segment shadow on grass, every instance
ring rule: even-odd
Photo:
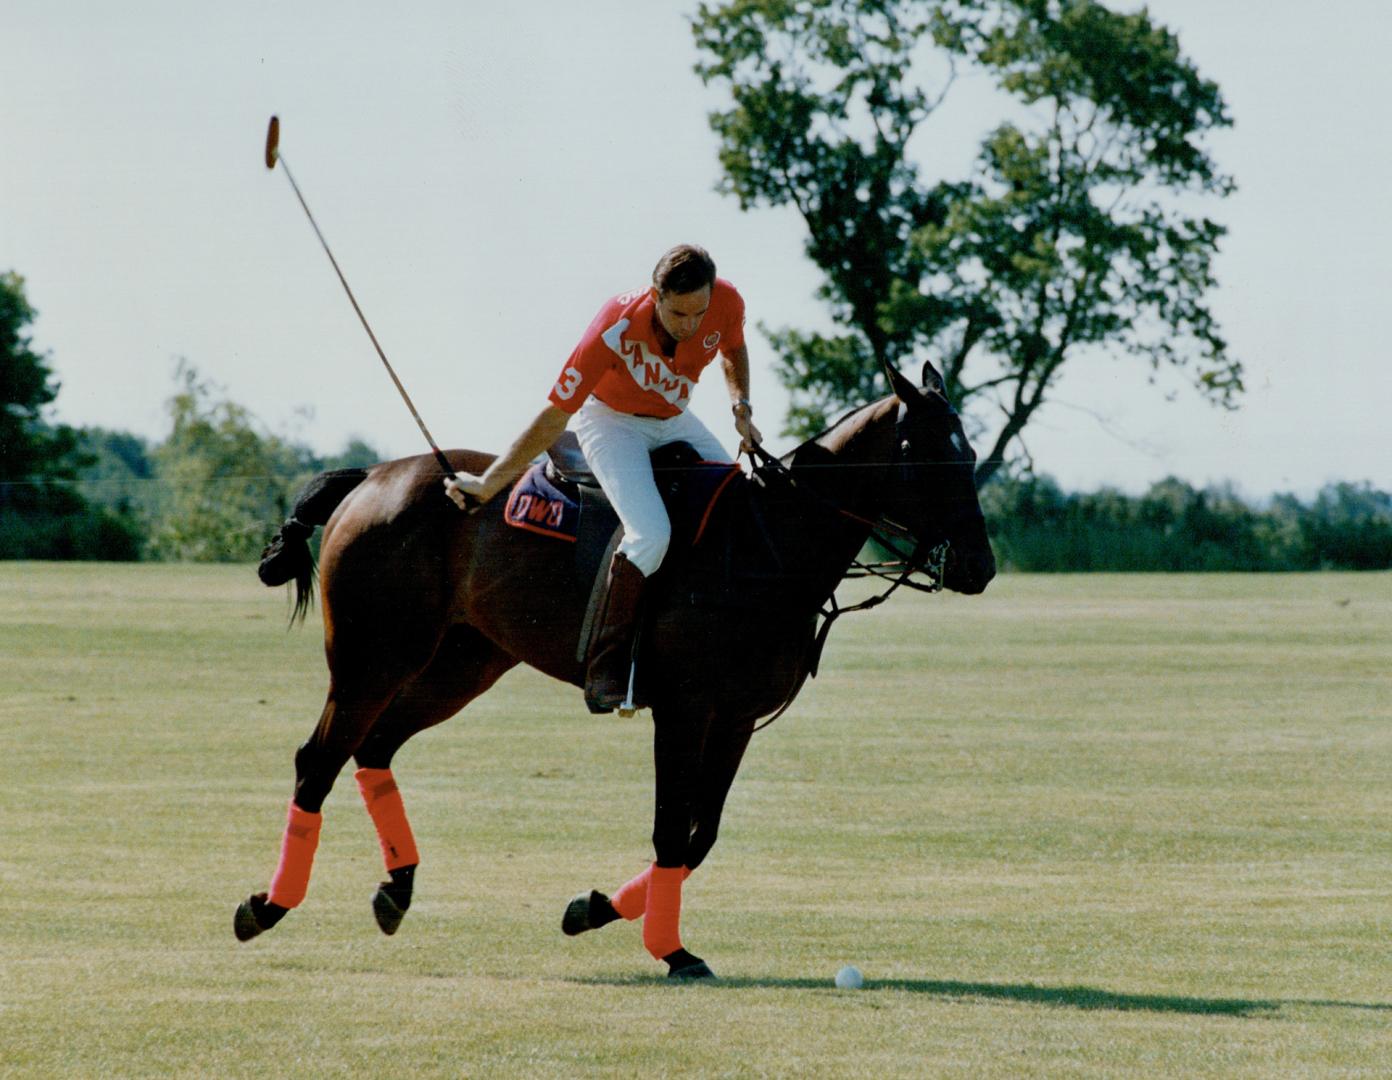
[[[1324,1000],[1205,998],[1175,995],[1118,993],[1091,987],[1054,987],[940,980],[869,979],[860,992],[896,991],[948,997],[989,999],[1090,1010],[1135,1011],[1240,1017],[1271,1016],[1287,1006],[1344,1008],[1392,1011],[1392,1005]],[[785,978],[736,977],[691,984],[724,990],[750,988],[835,990],[830,978]],[[618,986],[650,985],[668,982],[664,977],[646,976],[591,977],[575,980],[584,984]]]

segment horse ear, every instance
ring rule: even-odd
[[[945,382],[942,376],[930,361],[925,361],[922,369],[921,382],[924,388],[945,395]]]
[[[901,402],[907,403],[912,400],[921,396],[918,388],[892,364],[886,363],[884,367],[891,389]]]

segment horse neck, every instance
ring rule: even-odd
[[[897,400],[892,397],[858,409],[825,433],[807,442],[783,459],[795,480],[779,509],[785,563],[796,562],[803,574],[818,582],[823,594],[832,591],[871,534],[871,522],[879,515],[893,454]]]
[[[807,481],[817,492],[851,513],[872,520],[880,514],[894,456],[898,399],[891,396],[865,406],[848,415],[826,432],[809,442],[822,452],[814,473]]]

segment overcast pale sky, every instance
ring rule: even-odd
[[[717,145],[704,117],[725,100],[694,77],[687,2],[516,0],[511,4],[309,2],[217,4],[139,0],[117,5],[51,0],[4,0],[0,5],[0,80],[5,151],[0,156],[0,270],[20,271],[39,315],[33,333],[62,382],[57,419],[163,437],[175,360],[183,356],[277,431],[331,453],[357,434],[391,456],[424,450],[283,177],[266,172],[261,155],[268,116],[282,117],[282,149],[387,353],[441,444],[501,450],[539,407],[561,364],[604,297],[645,283],[658,253],[677,241],[702,242],[748,299],[751,323],[826,328],[800,220],[788,210],[742,211],[717,193]],[[1176,379],[1152,388],[1136,362],[1080,358],[1026,436],[1039,467],[1073,490],[1112,484],[1134,492],[1171,473],[1199,485],[1231,479],[1249,497],[1354,479],[1392,488],[1392,380],[1385,317],[1392,247],[1392,8],[1380,0],[1336,0],[1317,7],[1290,1],[1155,0],[1148,8],[1227,98],[1237,125],[1210,145],[1241,191],[1207,210],[1228,226],[1213,305],[1249,383],[1240,412],[1214,410]],[[996,117],[969,85],[923,135],[937,168],[959,173]],[[751,335],[756,413],[773,448],[786,403],[760,335]],[[731,447],[722,380],[707,376],[694,407]]]

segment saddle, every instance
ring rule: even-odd
[[[651,583],[646,621],[655,610],[674,606],[728,611],[731,617],[784,602],[789,589],[800,586],[783,565],[764,519],[765,483],[748,479],[736,463],[704,461],[691,445],[681,442],[658,448],[651,456],[654,476],[672,525],[672,538],[666,558]],[[511,491],[504,516],[509,525],[573,544],[576,581],[590,595],[577,643],[576,661],[585,662],[603,596],[609,561],[624,536],[618,517],[595,477],[573,433],[566,431],[547,452],[545,459],[532,465]],[[637,699],[645,699],[641,664]]]
[[[577,563],[583,566],[597,566],[599,553],[617,543],[618,518],[588,464],[574,434],[567,430],[547,452],[547,459],[530,467],[511,489],[504,513],[505,522],[514,527],[577,544]],[[672,524],[672,551],[699,543],[711,518],[716,505],[727,490],[744,482],[742,471],[732,463],[703,461],[688,443],[676,443],[658,448],[651,456],[654,475]]]
[[[532,465],[509,493],[503,520],[512,527],[573,544],[576,580],[591,596],[577,646],[577,658],[584,659],[611,558],[624,534],[617,515],[590,468],[573,432],[566,431],[548,451],[545,459]],[[699,556],[715,573],[703,575],[723,581],[722,593],[730,591],[729,568],[735,561],[728,521],[747,513],[749,483],[736,463],[704,461],[688,443],[678,442],[658,448],[651,456],[654,476],[673,530],[666,560],[653,581],[661,595],[664,583]],[[712,551],[711,536],[720,537]]]

